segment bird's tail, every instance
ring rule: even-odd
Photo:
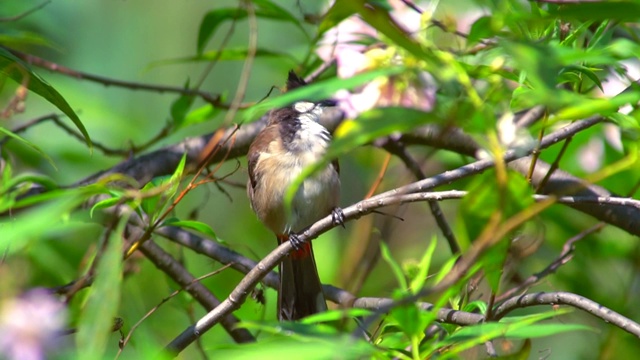
[[[312,314],[325,311],[327,307],[318,274],[315,262],[311,243],[305,241],[300,249],[292,251],[283,261],[280,267],[280,287],[278,295],[278,317],[280,321],[297,320]],[[278,238],[279,243],[288,240],[288,237],[279,237]]]

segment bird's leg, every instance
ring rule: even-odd
[[[331,213],[332,217],[332,221],[335,226],[339,225],[345,228],[344,221],[345,221],[345,217],[343,211],[340,207],[336,207],[334,208],[333,208]]]

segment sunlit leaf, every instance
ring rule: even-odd
[[[389,266],[399,285],[400,289],[406,290],[408,287],[407,281],[401,267],[392,256],[389,248],[384,242],[380,242],[381,255],[383,259]]]
[[[435,251],[437,243],[437,239],[433,237],[430,242],[421,260],[419,265],[418,272],[413,279],[411,279],[409,287],[411,291],[411,293],[415,294],[421,290],[426,282],[432,257]]]

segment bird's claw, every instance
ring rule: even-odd
[[[289,237],[289,241],[291,244],[294,250],[300,250],[302,247],[304,243],[304,241],[299,238],[298,235],[294,234],[290,234]]]
[[[335,207],[332,211],[331,213],[332,217],[332,221],[335,226],[339,225],[345,228],[344,221],[345,221],[345,217],[342,209],[338,207]]]

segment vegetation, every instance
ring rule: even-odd
[[[0,359],[273,358],[562,358],[603,359],[632,358],[639,350],[640,205],[639,113],[640,2],[634,0],[591,2],[564,0],[435,2],[340,0],[334,2],[255,0],[215,2],[29,2],[13,0],[5,3],[0,16],[0,252]],[[247,148],[273,109],[301,100],[336,99],[339,106],[327,110],[321,122],[335,135],[326,161],[340,159],[346,229],[335,228],[329,215],[309,227],[299,238],[312,241],[331,310],[296,323],[276,323],[277,263],[292,249],[290,244],[279,245],[251,213],[245,193]],[[312,84],[286,93],[280,90],[291,68]]]

